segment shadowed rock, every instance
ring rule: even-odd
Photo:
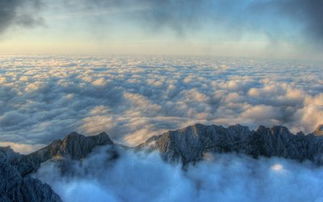
[[[197,124],[181,129],[167,132],[158,136],[151,137],[144,143],[134,148],[137,149],[146,149],[159,151],[164,159],[168,161],[183,163],[185,165],[203,160],[209,153],[213,154],[230,152],[248,155],[257,158],[261,156],[266,157],[279,157],[301,161],[309,160],[318,165],[323,165],[323,146],[322,125],[312,133],[305,135],[301,132],[293,135],[286,127],[280,126],[269,128],[262,126],[255,130],[251,130],[247,127],[239,125],[230,126],[227,128],[215,125],[207,126],[201,124]],[[95,147],[106,145],[114,145],[106,150],[110,155],[107,161],[112,163],[121,155],[117,152],[117,148],[122,148],[131,149],[120,145],[115,145],[109,137],[106,133],[100,133],[100,135],[87,137],[74,132],[65,137],[63,140],[57,140],[45,147],[28,155],[23,155],[16,153],[8,147],[0,147],[0,175],[2,178],[0,181],[0,201],[62,201],[48,185],[30,177],[29,174],[35,172],[43,162],[50,160],[59,159],[64,161],[54,161],[60,163],[63,172],[73,173],[73,164],[82,159],[92,152]]]
[[[21,156],[20,158],[15,159],[12,163],[16,166],[18,170],[23,176],[36,171],[40,166],[40,164],[48,160],[58,158],[66,158],[74,160],[79,160],[86,157],[95,147],[99,146],[108,145],[112,145],[113,143],[109,136],[104,132],[99,134],[95,136],[84,136],[74,132],[65,137],[63,140],[56,140],[47,146],[43,148],[28,155]]]
[[[86,157],[95,147],[105,145],[112,145],[113,143],[106,133],[101,133],[95,136],[91,136],[87,137],[73,132],[65,137],[63,140],[56,140],[49,145],[37,151],[27,155],[23,155],[16,153],[9,147],[0,147],[0,202],[15,201],[19,202],[23,201],[30,202],[28,201],[39,202],[60,202],[61,200],[59,196],[46,184],[44,184],[40,181],[29,176],[28,174],[37,171],[41,164],[46,161],[57,158],[64,158],[74,160],[79,160]]]
[[[15,166],[11,165],[10,161],[11,159],[11,151],[7,150],[3,148],[0,148],[1,157],[0,158],[0,177],[1,175],[0,184],[0,202],[7,202],[16,201],[18,202],[23,201],[30,202],[28,201],[39,202],[45,201],[52,202],[60,202],[61,200],[59,196],[51,189],[49,185],[43,183],[39,180],[28,176],[23,177],[19,172]]]

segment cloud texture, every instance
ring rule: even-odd
[[[294,132],[301,130],[307,133],[314,131],[317,125],[322,123],[323,111],[322,66],[294,62],[261,60],[191,57],[109,57],[105,58],[85,57],[2,57],[0,61],[2,65],[0,69],[0,141],[5,142],[12,142],[25,145],[16,148],[26,148],[26,145],[41,145],[46,144],[55,139],[61,138],[71,131],[77,131],[86,135],[90,135],[105,131],[115,140],[128,144],[135,145],[145,140],[149,137],[171,129],[177,129],[198,122],[206,124],[220,124],[229,125],[238,123],[254,128],[261,124],[267,126],[282,124],[288,127]]]
[[[74,174],[61,176],[57,166],[52,163],[48,163],[39,170],[36,176],[45,182],[49,183],[56,192],[67,202],[76,200],[82,202],[94,200],[98,202],[109,201],[117,202],[122,201],[150,201],[157,202],[166,201],[170,202],[174,201],[222,201],[226,202],[241,201],[259,201],[263,202],[276,201],[314,201],[318,202],[323,201],[322,189],[323,185],[323,170],[308,163],[301,164],[296,162],[276,158],[256,160],[245,156],[240,156],[233,154],[221,154],[214,156],[213,160],[201,162],[195,166],[190,166],[184,171],[179,166],[168,164],[162,161],[157,154],[134,153],[129,151],[123,151],[120,159],[113,162],[106,161],[109,159],[106,149],[101,149],[101,152],[96,152],[91,156],[80,163],[75,163],[72,169]]]
[[[29,1],[21,0],[1,0],[0,3],[0,33],[5,31],[9,27],[14,25],[26,27],[30,27],[41,23],[41,18],[39,18],[36,14],[35,16],[35,11],[39,10],[41,6],[41,4],[40,0],[27,0]]]

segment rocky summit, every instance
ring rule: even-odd
[[[135,150],[159,151],[164,160],[171,162],[178,162],[184,165],[197,163],[205,158],[208,154],[227,153],[237,153],[251,156],[255,158],[261,157],[279,157],[301,161],[309,160],[319,166],[323,164],[323,147],[322,124],[312,133],[306,135],[301,132],[294,134],[289,131],[286,127],[280,126],[269,128],[262,126],[255,130],[251,130],[247,127],[239,125],[230,126],[226,128],[222,126],[212,125],[208,126],[200,124],[196,124],[182,129],[167,132],[158,136],[153,136],[146,141],[135,148]],[[61,201],[60,197],[52,190],[50,186],[31,176],[31,174],[37,171],[43,163],[50,160],[65,159],[63,164],[67,164],[84,159],[97,147],[106,145],[110,145],[110,148],[128,148],[123,146],[114,144],[108,135],[104,132],[94,136],[84,136],[77,133],[73,132],[61,140],[54,141],[46,147],[27,155],[18,154],[8,147],[0,147],[0,201],[7,202],[11,201],[42,202],[46,201],[55,202]],[[113,159],[117,159],[119,155],[116,150],[109,150]]]
[[[185,164],[195,162],[202,160],[205,155],[209,153],[224,153],[231,152],[248,155],[256,158],[261,156],[266,157],[279,157],[301,161],[309,160],[318,165],[323,165],[323,136],[319,136],[318,129],[311,134],[305,135],[301,132],[293,135],[286,127],[280,126],[276,126],[269,128],[262,126],[252,132],[248,127],[237,125],[226,127],[214,125],[208,126],[197,124],[181,129],[167,132],[161,135],[152,137],[142,144],[137,147],[142,148],[148,148],[152,150],[158,150],[166,160],[175,161],[180,161]]]
[[[40,166],[44,162],[58,157],[71,159],[74,160],[79,160],[86,157],[95,147],[105,145],[112,145],[113,143],[105,132],[95,136],[89,136],[87,137],[74,132],[68,135],[62,140],[57,140],[45,147],[37,151],[27,155],[23,155],[16,153],[8,147],[4,147],[0,148],[0,174],[1,178],[0,183],[0,201],[3,202],[11,201],[42,202],[57,202],[61,201],[60,197],[51,189],[49,185],[43,183],[37,179],[32,178],[30,174],[36,171]]]

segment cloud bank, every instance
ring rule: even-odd
[[[240,156],[233,154],[223,154],[215,155],[213,160],[204,161],[195,166],[191,166],[183,171],[179,166],[168,164],[162,161],[157,154],[134,153],[129,151],[121,151],[121,158],[111,163],[105,148],[79,163],[77,161],[71,169],[72,175],[61,175],[57,166],[53,163],[48,163],[39,170],[36,176],[45,182],[49,183],[56,192],[67,202],[76,200],[82,202],[95,200],[99,202],[108,201],[175,201],[258,201],[266,202],[273,201],[323,201],[322,191],[323,185],[322,178],[323,170],[308,163],[301,164],[296,162],[276,158],[256,160],[245,156]]]
[[[295,62],[241,59],[195,57],[114,57],[101,58],[91,57],[2,57],[0,71],[0,141],[9,143],[22,144],[19,150],[23,152],[27,145],[44,145],[55,139],[61,138],[71,131],[77,131],[82,134],[90,135],[105,131],[115,140],[126,144],[135,145],[141,143],[152,135],[157,135],[168,130],[181,128],[195,123],[233,125],[238,123],[254,128],[261,124],[270,127],[274,125],[284,125],[288,127],[294,132],[301,130],[307,133],[314,131],[317,126],[323,122],[322,67],[314,64],[299,63]]]

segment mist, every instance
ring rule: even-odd
[[[232,154],[222,154],[210,155],[207,160],[183,169],[180,165],[167,163],[162,160],[157,153],[149,153],[120,150],[119,159],[110,161],[109,147],[103,147],[81,162],[74,162],[68,173],[61,176],[58,164],[52,162],[44,164],[35,176],[51,185],[55,192],[59,194],[64,201],[98,201],[191,201],[306,201],[323,201],[323,169],[315,166],[308,162],[303,163],[277,158],[268,158],[253,159],[242,155]]]

